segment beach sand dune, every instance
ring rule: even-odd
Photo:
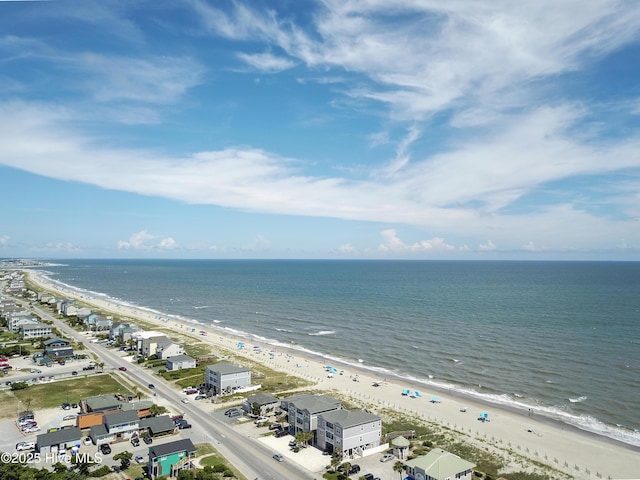
[[[514,463],[514,470],[525,469],[517,463],[519,458],[531,460],[530,464],[542,464],[579,479],[640,478],[640,448],[633,447],[538,416],[535,411],[520,412],[481,403],[473,399],[462,397],[424,385],[407,383],[395,378],[381,378],[368,370],[351,365],[331,364],[343,373],[330,374],[325,370],[326,360],[306,355],[297,350],[280,347],[271,355],[273,346],[254,342],[260,349],[238,349],[236,344],[247,340],[235,337],[224,331],[199,325],[192,331],[193,326],[158,314],[100,297],[94,297],[58,284],[34,270],[24,270],[31,280],[43,289],[52,291],[63,297],[76,299],[122,318],[129,318],[168,328],[185,335],[192,335],[216,348],[227,350],[286,373],[310,380],[318,390],[339,392],[375,412],[394,411],[420,421],[430,422],[456,432],[463,439],[492,452],[499,452]],[[206,331],[208,335],[199,335],[200,330]]]

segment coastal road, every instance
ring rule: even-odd
[[[87,338],[56,317],[36,307],[21,302],[25,308],[31,308],[42,318],[53,322],[59,330],[74,340],[82,342],[86,348],[97,356],[105,365],[105,370],[114,370],[119,374],[128,376],[130,380],[134,381],[145,387],[152,382],[155,386],[156,394],[172,405],[177,411],[181,411],[190,418],[196,438],[201,437],[203,442],[208,440],[234,466],[250,479],[269,480],[289,479],[312,480],[318,478],[314,474],[290,462],[277,462],[271,457],[275,453],[258,442],[240,434],[230,426],[216,419],[210,414],[204,412],[195,404],[189,403],[185,404],[181,401],[185,396],[170,387],[143,367],[123,361],[121,357],[113,351],[97,343],[86,342]],[[121,366],[126,366],[126,373],[116,370]]]

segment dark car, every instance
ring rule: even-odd
[[[127,368],[123,366],[122,366],[118,368],[118,370],[123,371],[127,371]]]
[[[134,447],[138,447],[140,445],[140,441],[138,437],[134,437],[131,439],[131,443]]]
[[[288,434],[287,430],[282,429],[275,432],[275,437],[278,438],[288,435]]]
[[[192,425],[185,421],[178,423],[178,428],[181,429],[188,429],[192,428]]]
[[[148,388],[151,389],[155,389],[155,385],[150,383],[149,385],[148,383]]]
[[[224,413],[225,415],[229,415],[234,412],[238,411],[238,409],[236,408],[231,408],[227,410]]]
[[[147,445],[152,443],[153,442],[153,438],[150,436],[144,436],[143,439],[144,443],[147,444]]]
[[[359,465],[355,464],[352,464],[348,472],[349,475],[352,475],[360,472],[361,469]]]
[[[370,473],[366,473],[362,478],[365,480],[374,480],[374,475]]]
[[[72,371],[72,376],[77,376],[78,374],[78,372],[76,371]]]
[[[111,453],[111,447],[107,444],[103,444],[100,446],[100,450],[103,454],[107,455]]]

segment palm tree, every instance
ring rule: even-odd
[[[398,461],[394,463],[393,467],[393,471],[399,473],[401,478],[402,478],[404,470],[404,464],[400,461]]]
[[[340,463],[340,458],[336,457],[332,457],[331,460],[330,464],[333,472],[337,472],[337,468]]]
[[[105,364],[104,362],[98,362],[96,365],[100,368],[101,372],[102,373],[103,373],[103,369]]]

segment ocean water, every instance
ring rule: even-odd
[[[640,262],[465,262],[439,261],[290,261],[78,260],[59,262],[65,265],[45,268],[51,278],[67,285],[150,309],[181,320],[205,324],[279,345],[285,345],[346,362],[377,370],[380,377],[395,375],[406,378],[408,385],[420,381],[525,411],[533,407],[537,413],[634,445],[640,444]]]

